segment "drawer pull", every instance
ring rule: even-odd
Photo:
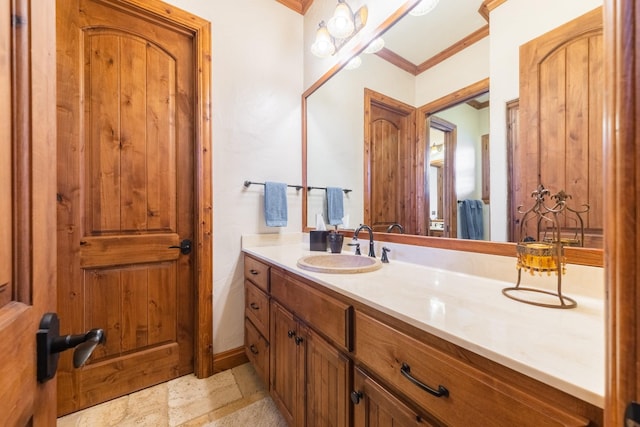
[[[259,352],[256,347],[256,346],[252,344],[249,348],[250,348],[250,350],[253,354],[257,355]]]
[[[360,403],[360,401],[363,397],[363,393],[360,391],[352,391],[350,394],[351,401],[352,401],[354,405],[356,405]]]
[[[250,272],[250,274],[254,275],[258,275],[259,273],[260,272],[254,269],[251,269]]]
[[[251,304],[250,302],[250,307],[255,310],[259,310],[259,305],[254,302],[252,302]]]
[[[443,385],[439,385],[437,390],[430,387],[413,377],[410,373],[410,366],[403,362],[400,370],[401,374],[414,384],[423,390],[437,397],[449,397],[449,392]]]

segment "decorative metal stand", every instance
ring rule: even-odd
[[[562,281],[562,276],[565,272],[564,246],[584,246],[584,223],[581,214],[588,212],[590,206],[584,205],[584,210],[576,210],[567,206],[566,201],[572,197],[563,191],[551,196],[549,190],[540,185],[537,190],[532,193],[535,203],[529,210],[522,211],[520,206],[517,212],[523,215],[520,224],[520,240],[517,246],[517,263],[518,277],[516,286],[504,288],[502,292],[505,296],[518,301],[534,305],[553,308],[573,308],[577,306],[576,300],[562,295],[561,285]],[[531,275],[546,273],[550,276],[553,271],[557,276],[557,288],[555,292],[537,288],[520,286],[522,270],[529,271]],[[550,295],[558,298],[558,303],[545,303],[531,300],[519,295],[531,296],[530,293],[540,293]],[[575,222],[574,236],[570,238],[562,236],[562,229],[559,218],[563,218],[565,226],[569,221]],[[536,236],[524,236],[525,226],[535,220]],[[554,204],[551,208],[545,205],[545,197],[549,197],[554,200]]]

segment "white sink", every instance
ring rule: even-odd
[[[376,270],[382,267],[381,261],[372,257],[349,254],[323,254],[321,255],[310,255],[300,258],[297,262],[298,267],[306,270],[325,273],[335,273],[350,274],[367,272]]]

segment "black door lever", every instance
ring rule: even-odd
[[[179,246],[170,246],[168,247],[174,249],[172,248],[180,249],[180,250],[183,255],[187,255],[190,254],[192,248],[192,244],[191,240],[187,239],[183,239],[185,240],[182,240]]]
[[[79,368],[85,363],[97,345],[106,343],[106,336],[103,329],[92,329],[84,334],[59,336],[59,319],[56,313],[46,313],[42,318],[36,335],[37,347],[37,378],[39,382],[43,383],[54,377],[58,366],[59,353],[71,348],[75,348],[73,357],[74,367]]]

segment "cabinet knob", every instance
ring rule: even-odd
[[[352,391],[350,394],[351,401],[356,405],[360,403],[360,401],[363,397],[363,393],[360,391]]]
[[[256,347],[256,346],[252,344],[251,346],[250,344],[250,350],[253,354],[257,355],[259,352]]]
[[[287,332],[289,338],[293,338],[296,334],[294,330],[289,330],[288,333]]]
[[[296,338],[295,336],[295,341],[296,345],[300,345],[303,341],[303,338],[298,336]]]
[[[255,310],[259,310],[259,308],[260,308],[258,304],[254,302],[251,302],[250,305],[251,308]]]

